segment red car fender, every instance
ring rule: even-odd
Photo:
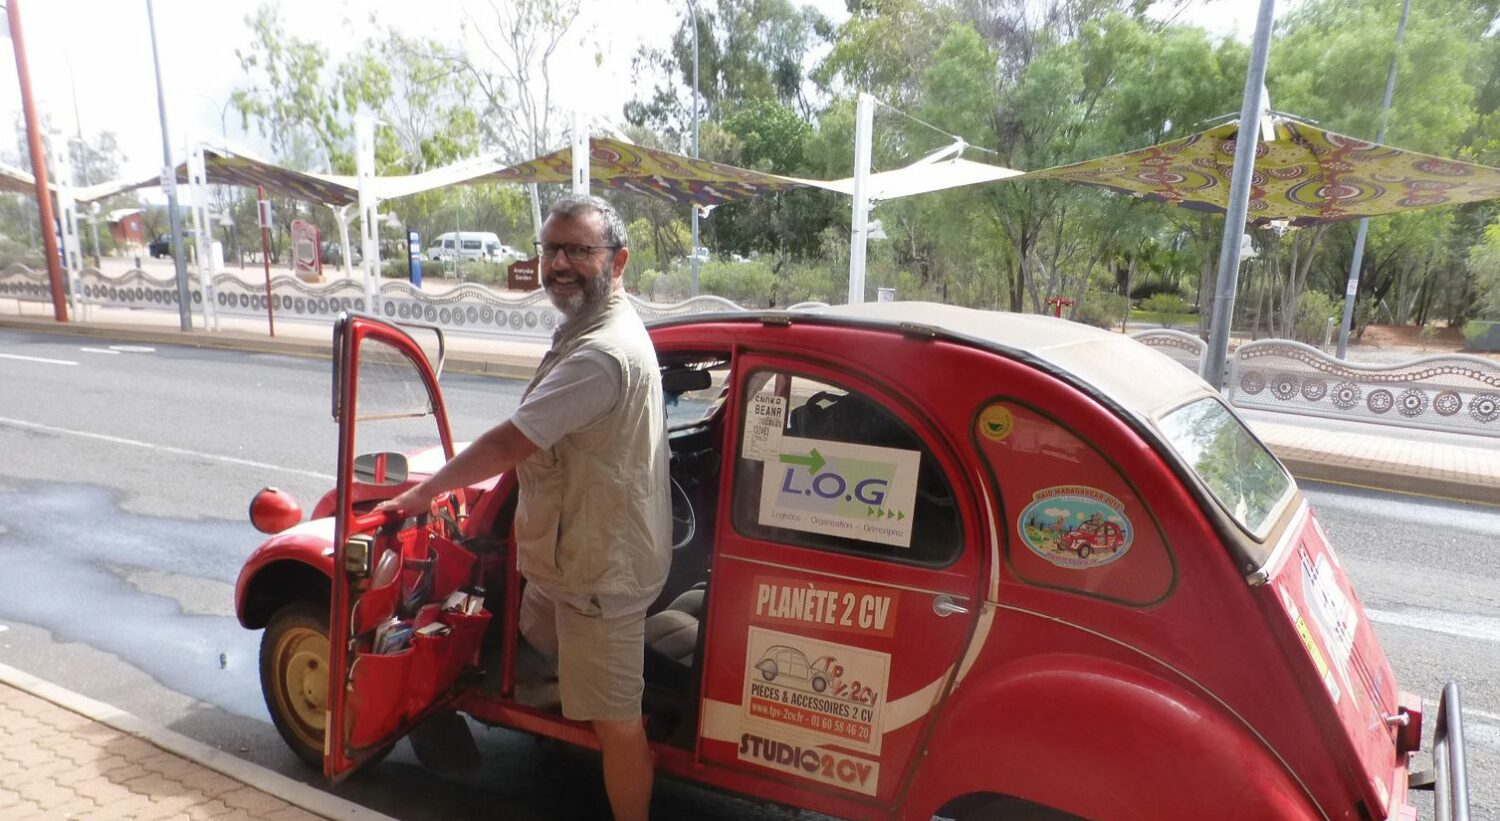
[[[236,614],[241,624],[249,630],[264,627],[271,614],[281,603],[299,597],[327,599],[329,582],[332,577],[334,522],[330,517],[310,520],[272,537],[255,550],[242,566],[235,587]]]
[[[1076,654],[1056,654],[971,670],[944,705],[903,807],[902,818],[927,820],[955,798],[987,794],[1019,798],[1098,821],[1113,819],[1318,819],[1322,817],[1295,779],[1255,736],[1220,705],[1177,684],[1125,664]]]

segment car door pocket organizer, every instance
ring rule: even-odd
[[[412,669],[415,651],[408,649],[388,654],[358,653],[350,677],[348,745],[355,750],[388,740],[402,722],[414,714],[421,704],[410,697],[410,691],[405,684]]]
[[[487,611],[472,616],[445,610],[428,624],[439,626],[436,630],[426,626],[419,628],[413,637],[412,649],[414,657],[408,686],[416,699],[425,704],[451,685],[465,669],[476,666],[483,637],[491,616]]]

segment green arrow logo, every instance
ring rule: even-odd
[[[813,448],[808,456],[802,456],[783,454],[779,455],[779,462],[784,463],[805,466],[810,474],[816,475],[827,463],[817,449]]]

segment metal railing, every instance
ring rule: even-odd
[[[1430,356],[1391,365],[1356,364],[1330,357],[1314,347],[1288,340],[1262,340],[1243,344],[1234,351],[1225,396],[1233,406],[1432,430],[1500,436],[1500,364],[1484,358],[1460,354]]]

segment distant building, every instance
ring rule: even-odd
[[[144,250],[146,243],[143,213],[141,209],[118,209],[107,213],[110,232],[116,248],[126,252],[139,252]]]

